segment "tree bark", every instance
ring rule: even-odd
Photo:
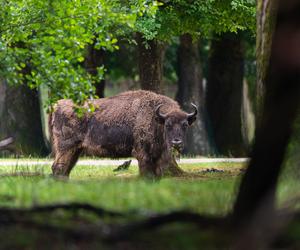
[[[87,52],[84,63],[85,68],[89,74],[90,73],[93,76],[97,76],[98,73],[97,68],[103,66],[104,64],[105,51],[101,49],[98,49],[100,50],[94,48],[94,45],[89,45],[91,46],[88,46]],[[104,90],[105,92],[105,79],[103,79],[101,80],[95,84],[96,90],[96,94],[99,98],[103,98],[105,95]]]
[[[292,126],[296,116],[299,105],[300,93],[300,52],[299,48],[300,40],[300,4],[296,1],[279,1],[280,5],[278,10],[277,21],[273,38],[271,52],[270,61],[264,66],[268,65],[267,73],[265,81],[261,83],[265,86],[264,105],[261,124],[258,130],[252,154],[252,158],[249,166],[242,180],[234,207],[234,220],[236,224],[247,223],[257,214],[262,207],[268,207],[268,212],[265,216],[269,215],[275,209],[275,193],[278,179],[286,150],[292,131]],[[267,18],[265,12],[261,12],[262,19]],[[263,4],[269,1],[264,0]]]
[[[265,86],[267,70],[271,51],[273,33],[274,31],[275,19],[276,15],[277,1],[266,0],[258,0],[257,3],[257,17],[256,15],[257,23],[256,51],[257,65],[257,70],[256,93],[255,112],[256,124],[256,128],[260,127],[260,124],[262,119],[262,115],[264,100],[266,93],[266,86]]]
[[[208,114],[217,151],[222,155],[243,156],[247,155],[247,146],[243,138],[242,125],[242,106],[243,86],[244,64],[244,47],[241,34],[226,33],[221,36],[214,39],[211,45],[211,53],[209,61],[209,68],[207,90],[207,95],[206,97]]]
[[[200,61],[198,42],[194,41],[190,34],[185,34],[180,37],[180,45],[177,52],[178,60],[178,90],[176,95],[176,99],[184,110],[187,111],[191,110],[191,103],[197,104],[199,113],[198,114],[197,119],[191,129],[189,129],[187,136],[186,148],[185,153],[197,155],[206,155],[210,153],[209,139],[206,128],[204,106],[205,108],[204,91],[202,81],[202,71]]]
[[[158,93],[163,93],[164,91],[162,79],[163,77],[163,62],[165,51],[165,45],[160,41],[155,39],[151,40],[147,40],[141,35],[143,34],[137,33],[138,53],[138,64],[141,89],[148,90]]]
[[[43,133],[44,143],[50,153],[52,151],[51,146],[49,128],[48,124],[49,114],[48,115],[46,108],[45,110],[45,105],[47,105],[49,88],[48,87],[44,85],[40,85],[38,89],[39,101],[40,110],[41,120],[42,129]]]
[[[8,86],[5,80],[1,79],[0,82],[0,116],[1,120],[0,125],[0,137],[12,136],[15,141],[14,146],[17,154],[32,155],[46,155],[47,150],[44,144],[43,137],[38,94],[36,90],[30,90],[26,85],[14,86]]]

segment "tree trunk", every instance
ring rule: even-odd
[[[293,122],[296,116],[299,105],[300,93],[300,52],[299,48],[300,40],[300,4],[296,1],[281,1],[279,6],[278,19],[273,37],[270,60],[265,66],[268,65],[267,74],[264,82],[261,83],[265,86],[264,105],[262,118],[253,149],[251,162],[242,180],[236,202],[234,208],[234,219],[237,224],[246,223],[254,217],[262,208],[267,206],[269,213],[264,215],[267,216],[274,210],[275,204],[275,194],[277,183],[284,157],[292,130]],[[262,18],[268,23],[266,12],[261,12]],[[263,5],[269,1],[262,1]]]
[[[188,132],[187,137],[186,148],[185,153],[197,155],[206,155],[210,153],[210,149],[208,140],[208,136],[205,124],[204,99],[204,91],[202,83],[202,72],[200,62],[199,50],[197,42],[193,42],[191,35],[185,34],[180,37],[180,45],[177,52],[178,58],[178,90],[176,95],[176,99],[184,110],[187,111],[191,110],[191,103],[197,104],[199,112],[196,122]]]
[[[97,76],[98,73],[97,68],[102,66],[104,65],[104,61],[105,51],[101,49],[99,50],[94,48],[94,45],[90,45],[89,47],[88,45],[87,53],[85,58],[84,65],[88,73],[89,73],[93,76]],[[103,79],[101,80],[95,84],[96,90],[96,94],[99,98],[103,98],[105,96],[104,92],[105,88],[105,79]]]
[[[243,156],[247,155],[247,146],[244,141],[242,129],[242,107],[243,85],[244,61],[244,47],[241,34],[226,33],[212,41],[211,49],[211,53],[209,61],[209,68],[207,90],[207,108],[215,144],[219,153],[222,155]]]
[[[163,62],[165,51],[165,46],[162,42],[155,39],[151,40],[147,40],[143,38],[142,34],[138,33],[137,35],[138,51],[138,59],[139,75],[140,79],[141,89],[153,91],[157,93],[163,93],[164,91],[162,79],[163,77]]]
[[[1,79],[0,82],[0,116],[1,120],[0,125],[0,138],[3,138],[7,136],[12,136],[15,141],[14,146],[17,154],[32,155],[46,155],[47,150],[44,144],[43,137],[38,94],[36,90],[30,90],[26,85],[14,86],[8,86],[5,80]]]
[[[257,0],[257,34],[256,47],[257,69],[256,96],[255,112],[256,120],[256,128],[259,128],[262,118],[262,113],[266,89],[265,83],[266,81],[266,76],[271,50],[272,42],[272,38],[274,30],[276,9],[276,1],[266,0]]]
[[[44,143],[50,153],[52,151],[51,146],[49,128],[49,121],[48,123],[49,115],[46,109],[45,110],[45,105],[47,105],[49,88],[48,87],[44,85],[40,85],[38,89],[39,101],[40,111],[41,117],[41,121],[42,129],[43,133]]]

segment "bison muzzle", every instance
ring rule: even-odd
[[[159,177],[166,174],[177,175],[181,175],[183,172],[178,166],[173,154],[174,150],[179,152],[183,149],[186,130],[195,121],[197,114],[197,107],[192,104],[194,111],[191,113],[187,113],[181,110],[178,103],[168,97],[148,91],[138,90],[140,91],[128,91],[112,97],[88,101],[84,106],[93,105],[95,111],[91,113],[87,112],[80,118],[75,111],[75,104],[70,100],[59,100],[49,118],[49,127],[52,140],[52,147],[55,158],[52,167],[53,175],[57,175],[68,176],[82,153],[95,156],[115,158],[128,157],[132,156],[137,158],[139,167],[140,174],[144,176]]]

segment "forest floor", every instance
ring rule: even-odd
[[[51,160],[39,159],[2,159],[0,163],[0,225],[6,225],[0,227],[0,249],[93,249],[97,248],[106,249],[199,249],[200,243],[204,248],[219,247],[229,244],[226,230],[221,233],[209,230],[200,230],[193,221],[200,220],[198,214],[215,218],[223,218],[231,211],[240,179],[245,169],[247,160],[231,161],[222,161],[218,160],[206,162],[189,162],[185,159],[181,159],[179,164],[188,174],[182,177],[171,178],[167,177],[157,181],[143,180],[138,175],[138,169],[135,162],[126,170],[115,172],[116,166],[123,162],[102,161],[91,159],[83,159],[77,164],[71,173],[70,179],[54,179],[50,174]],[[298,193],[300,183],[291,179],[284,179],[280,182],[278,193],[279,206],[283,205],[287,199]],[[153,218],[170,214],[175,213],[167,218],[179,219],[184,218],[193,223],[167,223],[162,227],[156,228],[152,221]],[[146,220],[151,220],[148,224],[139,223]],[[298,234],[293,231],[292,236]]]

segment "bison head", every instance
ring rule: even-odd
[[[159,105],[156,109],[156,120],[164,126],[164,135],[167,145],[169,149],[174,149],[180,152],[183,150],[184,146],[185,136],[187,128],[196,120],[197,112],[198,112],[196,104],[192,104],[193,108],[194,108],[194,112],[190,113],[186,113],[182,111],[176,110],[170,112],[166,114],[160,113],[160,109],[162,105]]]

